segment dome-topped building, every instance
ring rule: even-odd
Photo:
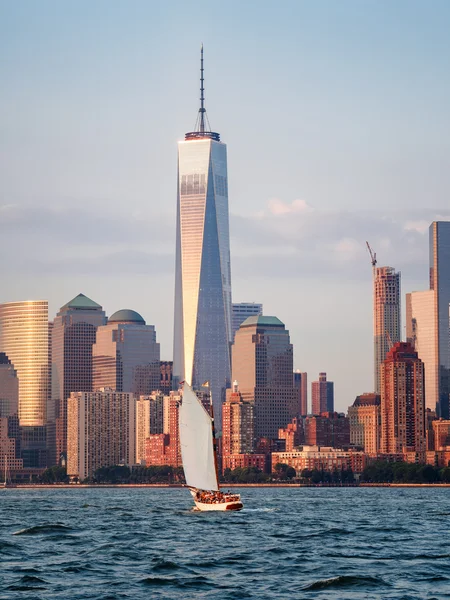
[[[146,323],[142,316],[134,310],[126,309],[122,309],[117,311],[108,319],[108,323],[133,323],[138,324],[145,325]]]

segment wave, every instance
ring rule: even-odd
[[[338,576],[331,578],[316,581],[301,588],[303,591],[311,591],[331,588],[354,587],[377,587],[387,585],[384,581],[376,577],[364,576],[356,576],[344,575],[342,576]]]
[[[57,524],[46,524],[34,526],[27,528],[23,529],[13,533],[13,535],[35,535],[39,534],[56,532],[67,531],[71,531],[71,528],[61,524],[55,523]]]

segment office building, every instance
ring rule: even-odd
[[[450,369],[450,326],[449,322],[450,306],[450,221],[445,222],[433,222],[429,228],[430,268],[430,289],[434,291],[434,309],[436,328],[435,342],[437,351],[438,363],[438,403],[437,410],[438,416],[444,419],[449,419]]]
[[[167,466],[178,467],[182,466],[181,452],[179,432],[179,422],[178,414],[181,397],[174,392],[170,392],[169,396],[165,396],[163,402],[163,432],[149,435],[146,440],[146,466]]]
[[[160,361],[160,385],[158,389],[165,395],[169,395],[173,388],[173,361]]]
[[[14,415],[18,415],[19,395],[19,383],[16,370],[4,352],[0,352],[0,417],[4,417],[6,418]]]
[[[109,387],[118,391],[133,393],[137,396],[150,394],[159,389],[161,381],[160,358],[160,347],[156,340],[156,334],[154,325],[147,325],[141,315],[132,310],[119,310],[109,318],[107,324],[98,328],[95,343],[93,347],[93,390],[105,387]]]
[[[400,341],[401,337],[401,313],[400,290],[400,273],[396,273],[395,268],[384,266],[386,267],[374,267],[373,272],[374,277],[373,282],[373,309],[374,331],[374,392],[380,394],[380,366],[389,351],[390,345]]]
[[[178,180],[174,340],[174,360],[173,371],[175,389],[180,381],[185,380],[195,389],[199,389],[205,381],[209,381],[218,429],[221,424],[221,408],[225,398],[225,389],[230,386],[230,344],[232,340],[231,307],[231,284],[227,168],[227,147],[220,140],[219,134],[210,130],[204,106],[203,81],[203,48],[201,58],[201,103],[196,130],[185,134],[185,140],[178,143]]]
[[[255,449],[255,408],[252,402],[244,400],[239,391],[238,382],[233,382],[233,390],[227,390],[227,398],[222,408],[222,456],[224,461],[226,456],[233,454],[242,454],[253,453]]]
[[[232,369],[233,379],[239,381],[239,389],[243,399],[255,404],[255,432],[257,438],[266,437],[272,439],[277,439],[279,429],[285,427],[298,413],[298,394],[293,383],[293,347],[290,341],[289,332],[278,318],[269,316],[254,316],[248,318],[237,331],[232,349]]]
[[[419,357],[424,364],[425,372],[425,397],[426,407],[435,413],[439,411],[439,363],[437,315],[435,310],[436,300],[436,291],[431,289],[423,291],[414,292],[406,294],[406,333],[407,341],[412,344]]]
[[[307,381],[307,372],[301,372],[297,370],[294,373],[294,386],[296,389],[298,394],[299,410],[299,416],[305,416],[308,414],[307,397],[308,396],[307,391],[308,384]]]
[[[49,370],[48,307],[47,301],[26,301],[0,304],[0,352],[4,352],[13,365],[19,380],[19,417],[21,426],[40,427],[45,427],[47,406],[49,395]]]
[[[117,392],[107,388],[93,392],[72,392],[68,400],[68,413],[67,470],[68,475],[82,480],[93,477],[97,469],[107,466],[122,465],[135,465],[136,435],[135,407],[136,403],[134,395],[130,393]]]
[[[295,418],[284,428],[280,428],[278,432],[278,440],[284,440],[285,444],[284,451],[289,452],[293,451],[296,447],[301,445],[304,440],[304,435],[303,422],[300,418]]]
[[[342,448],[350,445],[350,427],[349,420],[344,414],[333,412],[324,412],[320,415],[307,416],[303,421],[303,432],[305,444],[309,446],[329,446],[335,448]]]
[[[232,333],[233,341],[236,332],[240,326],[248,317],[253,316],[261,316],[263,313],[263,305],[259,303],[242,303],[232,303]]]
[[[106,316],[101,306],[81,293],[60,308],[52,324],[51,337],[51,401],[49,405],[47,424],[47,442],[49,453],[49,464],[56,464],[67,454],[67,400],[71,392],[82,391],[89,392],[93,390],[92,377],[92,347],[95,342],[97,328],[106,323]]]
[[[363,451],[343,450],[330,447],[304,446],[300,449],[289,452],[276,452],[272,453],[272,471],[275,472],[275,466],[279,463],[286,464],[296,470],[297,476],[301,476],[304,469],[311,471],[315,469],[321,471],[331,472],[345,470],[351,470],[355,473],[362,473],[368,462],[368,457]]]
[[[141,395],[136,402],[136,461],[139,465],[145,462],[146,444],[146,439],[153,434],[162,434],[164,429],[164,395],[160,392],[156,392],[150,395]]]
[[[416,453],[419,457],[426,451],[425,418],[425,392],[424,365],[410,343],[398,342],[391,349],[381,367],[381,432],[380,451],[384,454]]]
[[[327,380],[326,373],[319,373],[319,380],[312,382],[311,390],[312,392],[312,415],[319,415],[325,412],[334,412],[334,383]]]
[[[348,408],[348,416],[350,427],[350,443],[354,446],[362,447],[367,454],[377,454],[379,450],[381,427],[381,399],[380,395],[372,393],[367,393],[357,396],[352,406]]]

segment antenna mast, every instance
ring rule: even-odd
[[[203,55],[203,43],[201,46],[201,58],[200,81],[200,86],[201,98],[200,96],[201,105],[199,111],[200,115],[199,124],[199,131],[204,134],[205,130],[205,122],[204,115],[205,117],[204,98],[204,71],[203,60],[204,62]]]

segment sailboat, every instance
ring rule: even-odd
[[[243,508],[240,495],[220,491],[218,475],[216,451],[214,441],[214,419],[207,411],[190,386],[185,382],[183,388],[183,394],[179,409],[179,430],[182,460],[186,483],[193,497],[196,509],[202,511],[237,511]]]

